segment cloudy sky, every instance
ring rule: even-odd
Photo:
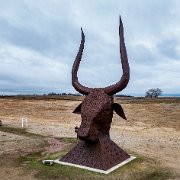
[[[104,87],[117,82],[120,78],[122,74],[119,51],[119,38],[118,34],[119,16],[120,14],[124,24],[125,40],[131,72],[131,79],[126,89],[121,92],[123,94],[144,94],[149,88],[158,88],[162,89],[164,93],[180,93],[180,0],[93,0],[89,1],[79,0],[39,0],[35,1],[29,0],[0,0],[0,94],[24,94],[33,93],[37,94],[42,93],[57,92],[76,93],[71,84],[71,68],[79,47],[81,36],[80,28],[82,27],[84,31],[86,39],[83,57],[78,74],[80,83],[90,87]]]

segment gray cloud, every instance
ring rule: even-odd
[[[84,53],[80,68],[78,73],[80,82],[85,85],[92,87],[103,87],[116,82],[120,79],[122,71],[120,62],[118,28],[118,17],[120,13],[124,22],[125,32],[125,38],[131,70],[131,79],[127,89],[122,92],[127,94],[138,93],[143,93],[149,88],[157,87],[162,89],[166,93],[179,93],[180,61],[180,28],[179,24],[180,20],[180,14],[179,12],[180,4],[178,0],[161,0],[157,1],[137,0],[135,4],[131,0],[115,1],[106,1],[102,0],[98,1],[93,0],[90,2],[79,0],[75,1],[65,0],[49,0],[45,1],[41,0],[35,2],[24,0],[16,1],[0,0],[0,77],[0,89],[4,92],[17,92],[46,93],[50,91],[63,92],[76,92],[71,85],[71,67],[79,47],[80,39],[80,27],[83,27],[86,38]]]
[[[158,47],[160,51],[160,53],[161,53],[165,56],[166,56],[171,59],[178,59],[179,57],[178,51],[177,48],[177,44],[179,44],[178,40],[176,39],[163,39],[158,45]]]

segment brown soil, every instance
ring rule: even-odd
[[[143,102],[139,101],[135,102],[128,102],[117,98],[116,102],[121,103],[127,117],[127,121],[121,119],[118,115],[114,113],[114,116],[111,129],[111,137],[117,144],[128,152],[134,154],[140,154],[147,157],[154,158],[164,165],[162,166],[169,168],[174,173],[176,178],[180,177],[180,125],[180,101],[173,101],[151,102]],[[0,120],[2,120],[3,125],[7,125],[13,127],[21,127],[21,117],[28,117],[28,123],[27,130],[30,132],[51,137],[77,137],[74,131],[74,127],[80,125],[81,119],[80,115],[74,114],[72,112],[80,103],[80,101],[60,100],[55,99],[51,100],[47,99],[43,100],[23,99],[25,100],[17,99],[6,99],[0,98]],[[17,152],[25,146],[26,149],[30,149],[36,144],[40,144],[39,140],[23,136],[16,135],[8,133],[0,132],[0,155],[5,154],[9,154]],[[9,165],[1,167],[1,172],[0,179],[6,174],[15,179],[21,175],[22,175],[22,168],[13,169],[12,173],[9,169],[11,163]]]

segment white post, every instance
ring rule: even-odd
[[[27,118],[22,117],[21,122],[22,120],[22,129],[24,127],[24,123],[25,123],[25,127],[27,127]]]
[[[24,127],[24,123],[23,125],[24,119],[22,117],[22,128]]]

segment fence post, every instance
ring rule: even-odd
[[[22,125],[22,129],[24,127],[24,123],[25,123],[25,127],[27,127],[27,118],[22,117],[21,121]]]

